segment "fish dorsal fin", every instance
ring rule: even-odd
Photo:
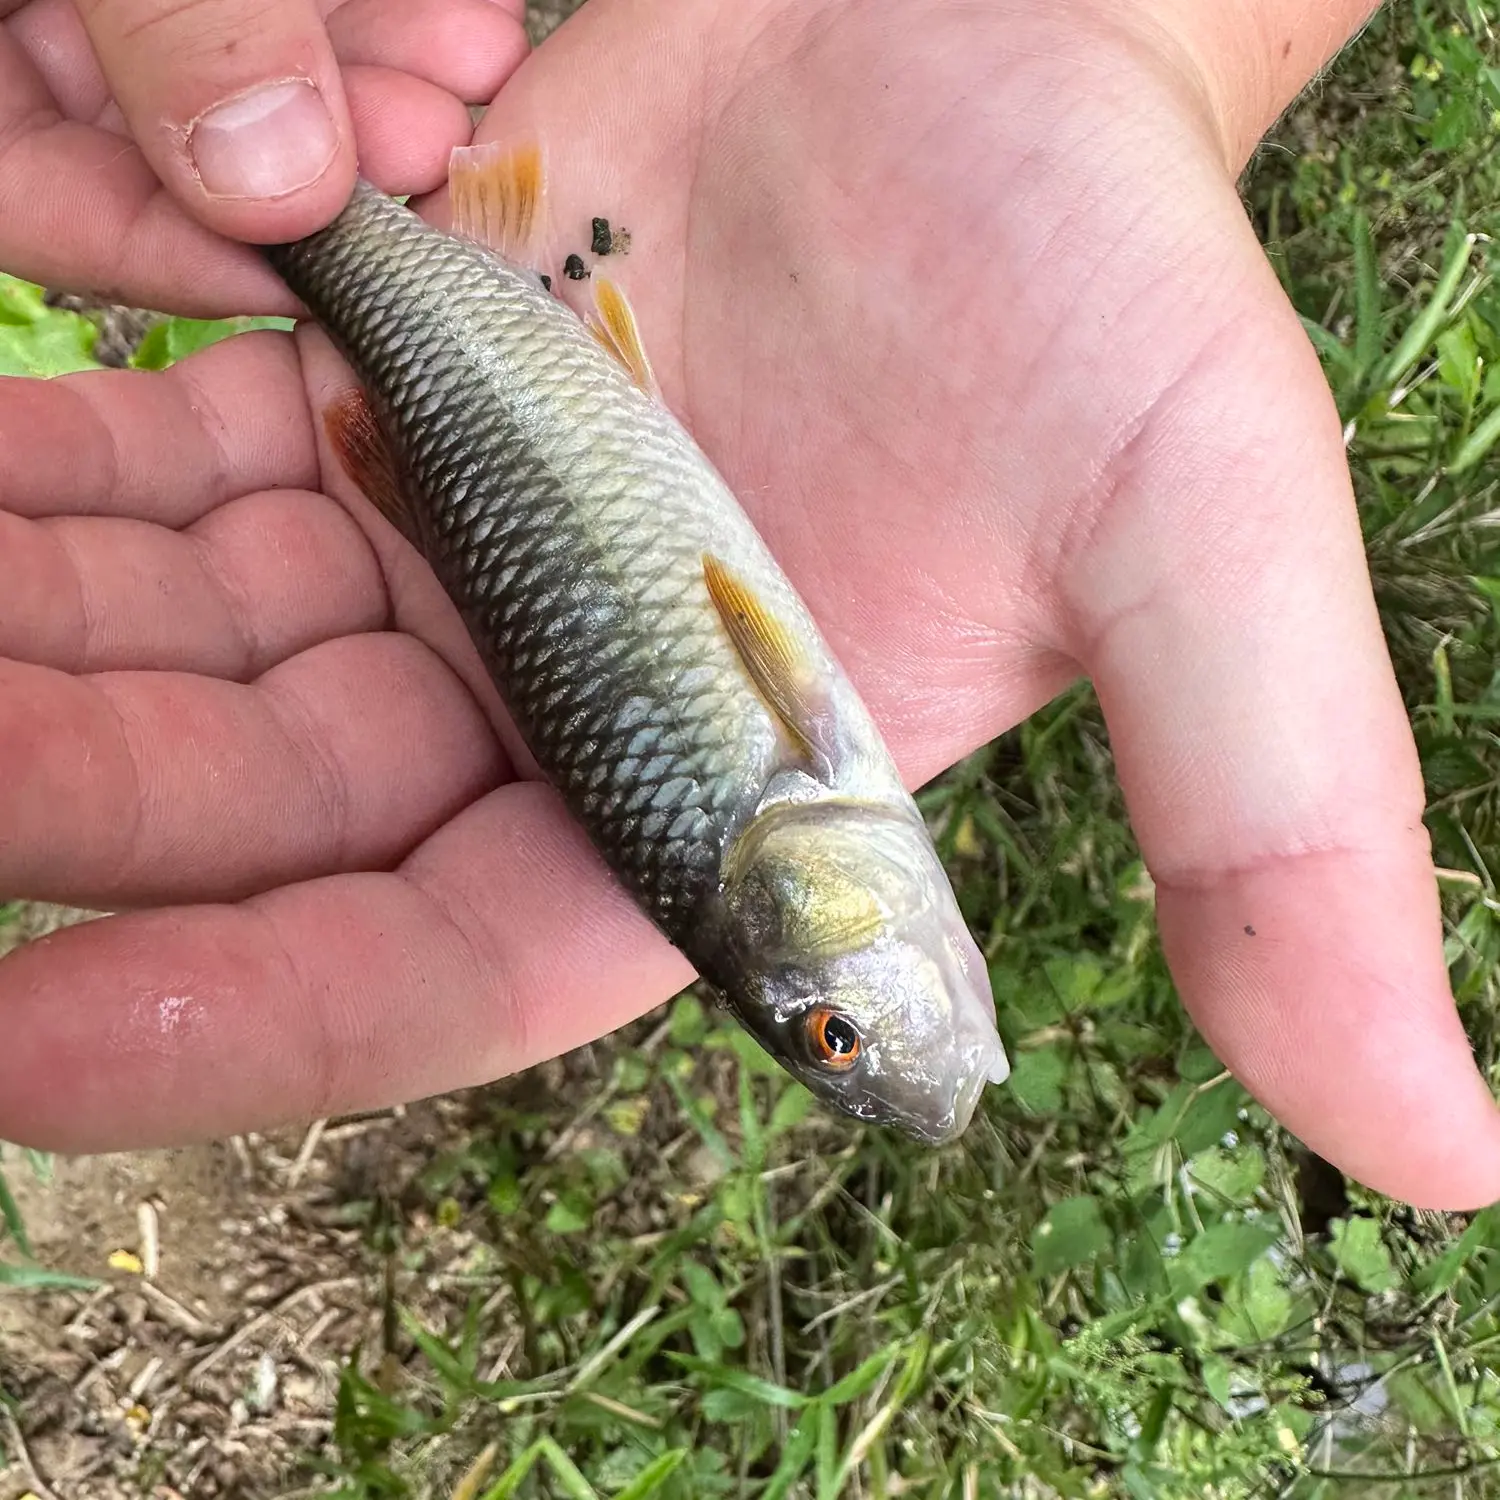
[[[364,392],[355,386],[336,399],[323,413],[323,424],[331,449],[351,481],[412,544],[420,546],[415,518],[400,481],[396,461]]]
[[[650,362],[644,348],[633,311],[623,291],[608,277],[594,276],[594,312],[586,321],[600,344],[621,363],[641,390],[659,401],[660,394]]]
[[[728,635],[757,690],[773,710],[797,753],[825,777],[831,767],[830,712],[826,685],[786,625],[765,606],[750,587],[713,554],[704,554],[702,561],[705,584]]]
[[[545,172],[541,146],[533,140],[511,145],[499,143],[457,148],[450,155],[449,186],[456,234],[488,247],[515,265],[536,268],[544,263],[542,242],[545,231]]]

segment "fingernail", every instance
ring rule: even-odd
[[[189,146],[196,171],[206,192],[215,197],[246,199],[280,197],[311,184],[327,170],[338,148],[337,131],[318,91],[307,81],[291,80],[264,86],[223,102],[201,115],[190,131]]]

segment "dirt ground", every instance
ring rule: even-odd
[[[330,1183],[356,1169],[346,1158],[389,1150],[412,1122],[392,1118],[369,1122],[361,1134],[330,1142],[297,1174],[297,1141],[239,1141],[188,1150],[60,1161],[50,1187],[11,1163],[10,1176],[41,1264],[102,1279],[95,1292],[13,1293],[0,1299],[0,1385],[18,1405],[0,1429],[12,1470],[0,1476],[0,1500],[18,1500],[29,1491],[63,1500],[104,1500],[145,1491],[159,1497],[271,1494],[295,1452],[318,1447],[328,1434],[339,1361],[379,1332],[379,1281],[354,1232],[338,1228]]]
[[[9,1150],[2,1163],[39,1266],[95,1281],[84,1290],[0,1287],[0,1500],[279,1500],[322,1492],[308,1461],[332,1456],[334,1402],[341,1371],[349,1362],[390,1390],[414,1344],[395,1319],[397,1305],[433,1331],[455,1327],[477,1296],[493,1310],[511,1286],[488,1246],[442,1212],[443,1200],[422,1179],[440,1159],[482,1136],[497,1109],[593,1095],[608,1069],[609,1046],[581,1050],[497,1084],[385,1111],[317,1123],[307,1131],[242,1137],[187,1149],[53,1159],[50,1181],[39,1180],[20,1151]],[[0,930],[0,951],[86,914],[32,905]],[[503,1378],[519,1338],[506,1339],[503,1316],[485,1356],[488,1379]],[[3,1244],[0,1263],[16,1264],[15,1246]]]
[[[484,1280],[470,1271],[471,1237],[404,1210],[404,1250],[382,1255],[372,1248],[371,1205],[400,1196],[435,1155],[465,1137],[471,1099],[460,1096],[318,1128],[300,1137],[253,1137],[191,1149],[59,1161],[50,1186],[11,1163],[10,1177],[41,1264],[100,1279],[93,1291],[0,1294],[0,1386],[16,1406],[0,1416],[0,1443],[11,1464],[0,1476],[0,1500],[122,1500],[124,1496],[260,1498],[284,1494],[301,1458],[325,1448],[340,1367],[360,1350],[365,1373],[377,1373],[384,1355],[386,1288],[430,1326],[441,1326]]]
[[[320,1450],[329,1438],[339,1368],[360,1349],[368,1372],[378,1367],[385,1347],[384,1307],[391,1294],[436,1327],[475,1293],[470,1237],[402,1203],[403,1244],[376,1251],[381,1204],[404,1201],[417,1176],[444,1150],[465,1140],[488,1091],[478,1090],[402,1109],[322,1124],[303,1134],[240,1138],[190,1149],[55,1160],[51,1183],[40,1182],[17,1152],[3,1163],[40,1265],[99,1281],[92,1291],[0,1289],[0,1441],[0,1500],[115,1500],[147,1494],[156,1499],[282,1496],[299,1456]],[[25,926],[42,929],[78,915],[50,908],[26,908]]]
[[[41,1266],[98,1280],[91,1291],[0,1290],[0,1500],[256,1500],[285,1495],[297,1459],[328,1444],[339,1369],[359,1350],[367,1369],[378,1366],[389,1333],[385,1311],[393,1295],[434,1327],[468,1302],[485,1279],[472,1268],[475,1246],[466,1232],[432,1222],[409,1204],[402,1214],[407,1250],[377,1253],[370,1227],[382,1203],[399,1200],[434,1157],[465,1139],[488,1091],[480,1090],[379,1114],[321,1124],[305,1134],[241,1138],[191,1149],[56,1160],[50,1184],[39,1181],[16,1151],[2,1161]],[[32,906],[0,933],[0,951],[82,913]],[[121,363],[147,326],[137,313],[122,309],[105,331],[110,363]],[[579,1],[532,5],[527,28],[540,41]]]

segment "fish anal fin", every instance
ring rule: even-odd
[[[588,325],[601,345],[618,359],[641,390],[656,399],[661,397],[652,368],[644,347],[633,311],[623,291],[609,278],[596,275],[593,279],[594,313],[587,319]]]
[[[415,517],[401,485],[396,462],[375,415],[362,389],[353,387],[324,409],[323,424],[331,449],[351,481],[413,545],[420,545]]]
[[[532,139],[513,144],[495,143],[454,149],[450,156],[449,185],[455,233],[490,248],[515,265],[540,268],[544,262],[542,239],[545,233],[545,171],[541,145]]]
[[[749,586],[715,555],[704,554],[702,561],[706,587],[730,639],[755,686],[776,715],[796,751],[816,768],[824,769],[829,761],[826,687],[785,624],[766,607]]]

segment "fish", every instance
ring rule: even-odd
[[[591,276],[592,308],[574,310],[545,273],[546,183],[539,142],[459,148],[449,168],[453,229],[438,229],[361,178],[347,206],[327,228],[264,253],[351,366],[362,388],[330,409],[324,424],[345,467],[423,555],[454,602],[530,753],[619,881],[741,1025],[828,1108],[938,1146],[966,1130],[985,1085],[1008,1076],[986,963],[964,921],[924,820],[871,718],[803,602],[717,470],[663,400],[628,299],[610,277]]]

